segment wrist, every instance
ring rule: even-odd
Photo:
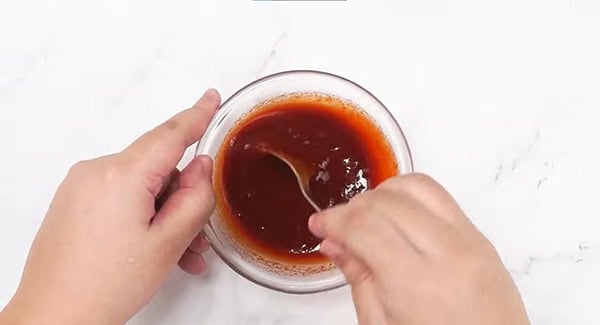
[[[0,325],[36,325],[40,324],[49,325],[81,325],[79,324],[94,325],[119,324],[104,317],[111,315],[106,315],[99,317],[92,311],[86,311],[85,308],[80,308],[66,303],[60,299],[43,299],[38,295],[31,295],[21,294],[18,292],[0,313]]]
[[[63,324],[67,325],[74,324],[71,322],[65,322],[65,319],[59,315],[48,312],[43,306],[36,306],[34,303],[20,300],[14,296],[13,298],[8,304],[0,313],[0,325],[8,324],[15,325],[30,325],[37,324],[54,325]]]

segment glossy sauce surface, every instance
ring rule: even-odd
[[[237,239],[261,256],[287,263],[320,263],[326,260],[316,249],[320,241],[311,234],[307,226],[308,217],[315,211],[303,197],[293,171],[281,160],[265,152],[263,148],[267,146],[295,159],[300,159],[311,167],[310,193],[312,198],[322,209],[346,202],[357,194],[374,187],[384,180],[396,174],[398,169],[394,155],[381,131],[365,114],[343,101],[319,95],[297,95],[273,100],[257,108],[239,122],[228,135],[217,156],[217,176],[215,182],[218,206],[221,217]]]

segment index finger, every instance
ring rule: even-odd
[[[419,257],[419,254],[410,243],[395,227],[388,218],[373,208],[377,203],[375,192],[365,192],[352,199],[348,204],[335,206],[312,215],[309,220],[309,228],[314,235],[320,238],[329,239],[344,246],[346,251],[360,260],[374,273],[380,272],[386,274],[392,271],[397,272],[396,264],[398,260],[411,261]]]
[[[132,159],[143,166],[144,171],[158,177],[165,177],[174,169],[181,158],[186,148],[198,140],[204,133],[206,128],[220,104],[221,99],[219,93],[214,89],[208,89],[192,108],[187,109],[177,114],[157,127],[143,135],[125,149],[124,154],[133,157]]]

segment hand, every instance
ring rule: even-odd
[[[351,286],[359,323],[383,325],[388,324],[416,325],[428,324],[463,325],[520,325],[529,323],[521,298],[511,278],[490,242],[473,226],[452,198],[438,183],[424,175],[413,174],[394,178],[385,182],[375,189],[357,196],[346,205],[334,207],[312,216],[309,222],[310,229],[317,236],[324,239],[321,245],[321,252],[331,258],[341,269]]]
[[[56,194],[32,246],[18,290],[0,318],[10,324],[123,324],[147,303],[165,280],[172,267],[177,264],[190,273],[200,273],[205,267],[201,254],[209,245],[199,232],[214,209],[214,199],[211,182],[212,162],[208,156],[196,157],[180,174],[175,168],[185,149],[201,137],[220,102],[220,95],[214,90],[208,90],[193,107],[180,113],[140,138],[121,153],[78,163],[72,167]]]

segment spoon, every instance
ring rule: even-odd
[[[300,160],[292,158],[277,150],[270,148],[263,144],[261,147],[262,151],[269,154],[285,163],[293,172],[297,180],[300,189],[302,194],[307,202],[318,212],[322,210],[315,202],[310,196],[309,182],[311,178],[312,174],[311,170],[313,169],[311,166]]]

